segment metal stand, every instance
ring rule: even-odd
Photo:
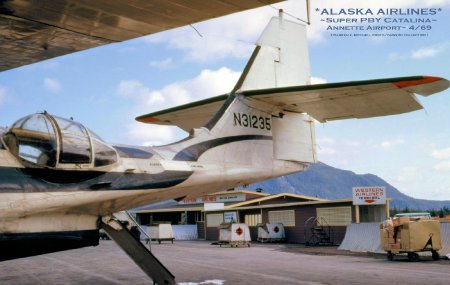
[[[154,284],[163,285],[174,285],[176,284],[174,275],[150,252],[148,248],[141,243],[121,222],[111,217],[103,217],[100,227],[105,230],[108,235],[118,244],[139,267],[153,280]]]
[[[325,219],[319,218],[313,216],[306,220],[304,226],[304,232],[305,230],[304,237],[306,246],[331,246],[334,244],[334,240],[333,236],[334,236],[332,228],[329,226]],[[308,228],[310,230],[309,237],[307,232]]]

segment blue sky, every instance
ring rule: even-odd
[[[7,71],[0,74],[0,125],[7,126],[21,117],[34,112],[46,110],[51,113],[80,121],[109,142],[152,145],[172,142],[186,135],[175,128],[139,124],[133,120],[138,115],[229,92],[240,74],[253,48],[253,44],[271,17],[277,15],[277,11],[269,6],[196,24],[202,38],[189,26],[121,43],[113,44]],[[336,82],[416,75],[431,75],[450,78],[450,38],[448,30],[450,23],[450,0],[382,0],[378,1],[346,0],[314,0],[312,4],[312,25],[307,28],[312,74],[316,82]],[[402,115],[360,120],[349,120],[316,125],[319,160],[333,166],[361,173],[372,173],[380,176],[403,192],[416,198],[433,199],[450,199],[450,90],[428,97],[419,99],[426,110]],[[367,38],[331,37],[324,23],[320,22],[315,8],[360,8],[421,8],[443,8],[427,37],[386,37],[375,39]],[[304,2],[295,0],[273,6],[304,19]]]

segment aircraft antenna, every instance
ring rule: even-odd
[[[201,33],[191,24],[189,24],[190,27],[195,30],[197,34],[201,37],[203,37]]]

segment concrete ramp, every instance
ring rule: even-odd
[[[359,252],[384,253],[380,246],[379,227],[380,223],[369,223],[351,224],[347,226],[346,234],[344,239],[338,249]],[[439,252],[440,256],[446,255],[450,257],[450,223],[441,223],[441,236],[442,248]]]

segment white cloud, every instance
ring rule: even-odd
[[[278,14],[277,9],[282,8],[286,13],[284,18],[294,21],[298,19],[306,20],[306,6],[304,0],[291,0],[256,9],[230,15],[194,24],[195,29],[199,31],[200,35],[191,27],[187,26],[144,37],[146,42],[164,44],[170,47],[184,51],[186,59],[193,61],[215,61],[225,58],[248,58],[257,39],[270,18]],[[325,8],[332,9],[363,7],[375,10],[382,8],[405,8],[442,7],[447,6],[450,0],[384,0],[374,1],[348,0],[344,1],[327,0],[311,1],[311,25],[307,26],[308,41],[313,44],[326,41],[328,23],[321,21],[322,17],[316,10]],[[380,41],[371,39],[377,43]]]
[[[406,60],[413,59],[418,60],[420,59],[433,57],[447,50],[450,45],[450,41],[446,41],[438,44],[432,45],[427,47],[423,47],[403,54],[397,52],[393,52],[388,55],[388,61],[391,62],[399,60]]]
[[[402,139],[393,139],[395,140],[390,140],[384,141],[381,143],[381,147],[385,150],[389,150],[395,147],[396,146],[404,144],[404,140]]]
[[[346,139],[342,139],[337,137],[328,137],[330,136],[320,137],[320,134],[316,140],[317,144],[317,149],[318,157],[319,161],[326,163],[335,167],[346,169],[351,169],[354,164],[353,157],[361,157],[361,152],[369,153],[373,153],[369,150],[370,148],[367,142],[362,142],[355,140]]]
[[[208,69],[202,70],[198,76],[192,79],[169,84],[158,90],[153,90],[137,80],[124,80],[120,82],[115,92],[120,96],[133,98],[137,101],[139,108],[145,108],[147,112],[156,111],[161,108],[168,108],[217,95],[224,94],[230,92],[240,76],[240,72],[235,72],[225,66],[216,70],[210,70]]]
[[[449,43],[448,41],[443,43],[426,47],[421,48],[417,50],[411,52],[411,56],[409,56],[413,59],[419,59],[433,57],[445,51],[450,45],[450,41]]]
[[[412,182],[416,182],[422,180],[423,178],[419,171],[416,167],[409,166],[401,169],[401,170],[397,177],[397,181],[400,182],[407,182],[411,183]]]
[[[424,3],[424,7],[440,7],[449,6],[450,4],[450,0],[429,0],[425,2]]]
[[[317,151],[319,155],[324,155],[324,156],[328,155],[332,155],[336,153],[337,152],[336,147],[336,142],[334,139],[327,137],[322,137],[324,138],[319,138],[316,140],[317,144]]]
[[[191,102],[218,95],[225,94],[231,91],[234,85],[240,76],[240,72],[236,72],[227,68],[223,67],[216,70],[212,70],[206,69],[201,71],[199,75],[192,79],[176,82],[165,86],[157,90],[153,90],[137,80],[124,80],[119,83],[116,90],[117,95],[133,99],[135,102],[134,114],[143,114],[153,112]],[[133,141],[142,144],[149,144],[156,145],[170,142],[174,140],[176,129],[164,126],[147,126],[141,123],[133,123],[128,126],[127,136]]]
[[[119,96],[126,97],[135,98],[135,99],[144,101],[146,105],[153,105],[158,106],[164,104],[167,100],[157,91],[153,91],[149,88],[139,81],[135,80],[122,80],[117,88],[116,92]]]
[[[331,155],[336,153],[337,152],[336,149],[335,149],[331,147],[321,147],[319,144],[318,151],[319,155]]]
[[[173,48],[185,51],[186,59],[196,61],[216,61],[227,57],[243,59],[249,57],[256,41],[271,17],[276,16],[278,12],[273,8],[268,6],[261,8],[234,14],[203,22],[194,24],[195,29],[198,30],[201,36],[191,27],[184,27],[145,37],[145,41],[152,43],[161,43]],[[272,5],[275,7],[281,7],[287,12],[305,20],[305,2],[301,0],[294,0],[279,4]],[[314,26],[309,26],[308,38],[315,39],[316,34]],[[294,20],[287,15],[284,15],[288,20]]]
[[[332,145],[336,143],[335,139],[327,137],[323,137],[325,138],[321,138],[317,139],[317,143],[320,144],[325,144]]]
[[[6,100],[6,96],[7,98],[6,93],[7,91],[5,90],[7,89],[1,86],[0,87],[0,106],[4,104]]]
[[[327,83],[327,80],[319,77],[316,77],[312,76],[311,79],[311,84],[320,84]]]
[[[61,91],[61,85],[58,80],[57,80],[53,78],[45,78],[43,84],[44,88],[48,91],[52,92],[53,93],[57,93]]]
[[[402,55],[396,52],[393,52],[388,55],[388,62],[391,62],[404,59],[408,57],[404,55]]]
[[[441,162],[437,164],[432,168],[439,171],[450,171],[450,161],[445,161]]]
[[[416,59],[426,58],[435,56],[436,55],[443,50],[435,47],[425,47],[427,48],[422,48],[412,52],[411,57],[411,58]]]
[[[362,145],[363,144],[359,141],[355,140],[344,140],[343,143],[345,146],[353,147],[357,148],[355,147],[361,147]]]
[[[150,66],[155,67],[162,70],[171,69],[175,67],[175,63],[174,63],[172,58],[171,57],[161,60],[155,60],[150,62]]]
[[[431,154],[431,156],[437,159],[445,159],[450,158],[450,148],[444,148],[446,149],[434,150]]]
[[[137,123],[139,122],[134,122],[128,125],[127,137],[132,141],[139,141],[143,145],[148,146],[161,145],[169,143],[175,141],[175,132],[176,130],[172,127],[163,126],[147,124]]]

